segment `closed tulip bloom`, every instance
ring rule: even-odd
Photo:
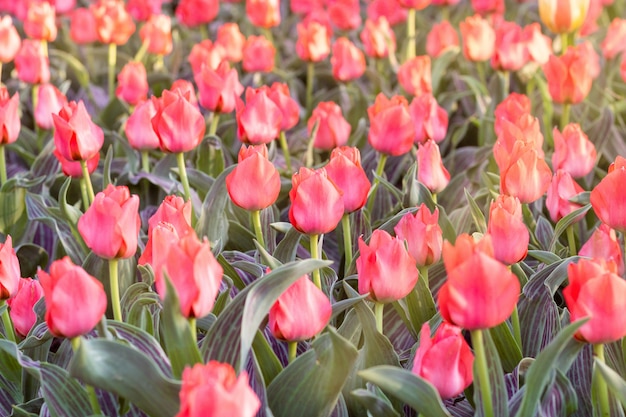
[[[332,47],[331,65],[334,78],[339,81],[346,82],[354,80],[362,76],[365,71],[366,66],[365,57],[362,51],[358,48],[346,37],[341,37],[336,40]]]
[[[225,51],[225,55],[224,58],[233,63],[240,62],[243,58],[243,48],[246,42],[246,37],[241,32],[238,24],[233,22],[229,22],[221,25],[218,29],[216,43],[222,45]]]
[[[199,91],[199,102],[202,107],[213,112],[220,113],[229,113],[236,109],[237,99],[243,94],[244,89],[239,80],[237,69],[231,68],[228,61],[223,60],[215,70],[208,65],[203,65],[201,71],[195,74],[194,78]]]
[[[390,52],[394,54],[396,47],[396,37],[387,20],[384,16],[382,16],[376,19],[367,19],[360,36],[365,52],[369,57],[376,58],[386,58]]]
[[[343,193],[344,213],[350,213],[360,209],[365,205],[371,186],[370,182],[367,177],[364,170],[361,165],[361,156],[358,148],[344,146],[333,149],[329,162],[325,167],[328,176]]]
[[[523,34],[522,28],[516,22],[502,21],[495,27],[496,40],[494,53],[491,58],[491,64],[492,68],[502,71],[517,71],[523,67],[530,59],[526,39]]]
[[[21,129],[21,124],[19,110],[19,95],[17,92],[10,98],[7,88],[1,85],[0,90],[0,146],[13,143],[17,140]]]
[[[594,344],[603,344],[617,341],[626,336],[626,316],[622,313],[626,308],[626,281],[616,274],[616,266],[613,262],[608,263],[602,259],[581,259],[575,264],[571,262],[568,266],[568,276],[569,284],[563,291],[563,295],[570,314],[570,318],[572,322],[585,317],[591,318],[576,332],[575,337],[583,341]]]
[[[301,60],[309,62],[318,62],[324,60],[330,53],[330,34],[326,26],[314,20],[310,20],[305,23],[298,23],[297,27],[298,35],[296,46],[296,52]]]
[[[190,102],[190,94],[184,94],[179,91],[173,92],[164,89],[161,98],[157,99],[153,97],[156,113],[151,120],[153,128],[159,138],[160,146],[162,151],[170,153],[176,153],[185,152],[194,149],[203,139],[206,127],[204,118],[197,107]]]
[[[192,212],[191,200],[185,201],[181,196],[167,195],[158,208],[156,212],[152,215],[148,221],[148,240],[144,251],[138,261],[138,265],[152,264],[152,250],[153,232],[156,226],[161,223],[166,223],[175,229],[176,235],[180,238],[184,237],[195,232],[191,225],[191,210]]]
[[[413,213],[408,213],[402,217],[398,223],[394,228],[395,233],[398,238],[407,242],[408,250],[410,254],[414,259],[417,266],[428,266],[439,261],[441,257],[443,241],[442,230],[438,224],[439,214],[438,207],[431,213],[424,203]]]
[[[323,0],[290,0],[290,7],[291,11],[295,14],[300,14],[307,15],[316,9],[323,7]]]
[[[359,0],[330,0],[328,3],[328,12],[330,20],[333,26],[343,31],[347,31],[356,29],[360,27],[362,22],[360,11],[360,4]]]
[[[503,101],[496,106],[494,114],[495,118],[494,128],[497,136],[500,136],[503,129],[502,125],[504,120],[514,123],[522,116],[531,114],[531,102],[528,96],[514,92],[509,94]]]
[[[370,129],[368,135],[368,141],[375,150],[381,153],[393,156],[398,156],[409,152],[413,145],[415,135],[415,131],[412,119],[409,110],[408,101],[403,97],[397,95],[388,100],[382,92],[377,96],[374,104],[367,108],[370,124]]]
[[[36,1],[30,1],[28,4],[28,8],[26,18],[23,22],[25,33],[30,39],[43,40],[51,42],[55,40],[57,35],[56,18],[55,8],[49,3],[44,1],[40,2]]]
[[[543,65],[548,62],[549,58],[552,53],[552,39],[541,32],[541,27],[539,23],[535,22],[523,28],[523,36],[525,40],[530,60],[540,65]]]
[[[425,93],[414,98],[409,106],[409,110],[414,124],[415,132],[415,138],[414,142],[417,144],[422,143],[430,139],[437,143],[442,142],[447,133],[448,125],[448,115],[445,109],[439,106],[434,96],[430,93]]]
[[[65,159],[76,161],[91,159],[102,148],[104,140],[103,130],[92,121],[82,101],[77,102],[71,101],[62,108],[58,114],[53,114],[52,116],[55,129],[54,134],[54,142],[56,147]]]
[[[332,308],[328,297],[305,275],[299,279],[293,284],[278,298],[269,311],[269,328],[276,339],[292,342],[310,339],[322,331],[329,322],[332,312]]]
[[[161,9],[163,1],[161,0],[127,0],[126,9],[135,20],[145,22],[149,20],[153,15],[157,15],[161,13]]]
[[[147,52],[150,53],[163,56],[170,53],[173,47],[173,43],[171,25],[171,19],[168,15],[162,14],[154,14],[149,19],[142,27],[140,31],[140,37],[143,43],[148,43]]]
[[[518,115],[515,120],[509,121],[503,118],[499,120],[499,132],[496,143],[493,148],[494,156],[496,162],[500,170],[504,171],[514,162],[519,158],[518,152],[526,146],[535,150],[539,158],[544,158],[544,153],[542,147],[544,138],[540,130],[538,119],[527,113]]]
[[[619,155],[611,166],[607,175],[594,188],[591,192],[590,199],[593,209],[600,220],[612,228],[622,232],[626,232],[626,193],[622,192],[626,179],[626,160]]]
[[[80,218],[77,225],[78,230],[86,244],[96,255],[106,259],[115,259],[133,257],[137,249],[137,243],[141,222],[139,215],[139,197],[135,195],[131,196],[128,187],[110,185],[101,192],[97,193],[93,202],[89,208]]]
[[[457,237],[455,246],[445,240],[443,247],[443,256],[444,264],[447,274],[447,280],[439,291],[438,302],[441,314],[446,321],[468,330],[486,329],[494,327],[505,321],[512,313],[517,303],[520,292],[520,285],[517,277],[503,264],[495,259],[493,246],[490,235],[485,236],[477,243],[469,234],[462,234]]]
[[[426,43],[426,50],[429,56],[435,58],[452,49],[458,48],[460,44],[457,32],[447,19],[442,21],[442,22],[433,24],[430,31],[427,36]]]
[[[539,0],[539,14],[542,21],[553,33],[569,33],[573,32],[582,26],[585,20],[590,3],[590,0]]]
[[[80,161],[74,161],[64,158],[62,154],[56,148],[53,153],[61,165],[62,172],[68,177],[77,178],[83,178],[83,174],[82,167]],[[94,156],[86,161],[87,168],[89,173],[91,174],[97,169],[100,158],[100,154],[96,153]]]
[[[152,241],[152,260],[151,264],[155,272],[155,288],[163,300],[166,295],[166,284],[164,279],[165,273],[176,290],[182,314],[189,318],[201,318],[211,313],[223,276],[223,269],[212,254],[209,242],[205,239],[201,242],[195,233],[190,233],[183,237],[179,237],[173,226],[167,223],[160,222],[153,230]]]
[[[616,17],[611,22],[607,30],[606,36],[600,45],[603,55],[607,59],[614,59],[618,54],[626,52],[626,45],[623,40],[626,38],[626,19],[623,19]]]
[[[588,42],[570,48],[563,55],[559,57],[552,55],[547,63],[542,67],[548,84],[548,88],[553,101],[560,103],[566,103],[575,104],[580,102],[585,99],[590,92],[593,80],[598,74],[598,57],[593,48]]]
[[[541,197],[547,190],[550,185],[552,176],[551,170],[545,161],[530,144],[524,144],[518,141],[512,155],[510,164],[506,169],[501,170],[500,193],[517,197],[523,203],[530,203],[535,201]]]
[[[504,195],[499,195],[496,200],[491,203],[487,231],[492,240],[495,259],[505,264],[510,265],[517,263],[527,256],[530,234],[524,222],[522,212],[522,207],[520,201],[515,197]]]
[[[484,19],[479,15],[475,15],[466,18],[460,25],[461,37],[463,41],[463,53],[466,59],[470,61],[477,62],[485,61],[491,58],[495,52],[495,48],[496,36],[495,31],[488,21]]]
[[[117,76],[117,85],[115,93],[117,97],[124,101],[132,106],[134,106],[147,99],[149,88],[146,69],[142,63],[131,61],[124,65],[124,66]]]
[[[102,283],[88,273],[81,267],[73,264],[68,256],[55,261],[51,264],[49,274],[40,269],[37,274],[44,293],[46,308],[45,320],[51,333],[57,337],[73,338],[90,332],[102,318],[106,310],[107,304],[107,297]]]
[[[379,303],[387,303],[399,300],[407,296],[414,288],[418,280],[419,274],[415,261],[406,248],[403,240],[393,237],[385,231],[377,229],[372,234],[367,245],[361,236],[358,242],[360,255],[356,262],[358,277],[358,290],[360,294],[368,294],[371,299]]]
[[[52,114],[57,114],[68,102],[66,97],[57,87],[49,83],[39,85],[37,92],[37,102],[34,113],[35,120],[38,126],[43,129],[51,129],[54,125]]]
[[[589,140],[587,135],[582,130],[579,124],[571,123],[565,126],[562,133],[555,127],[553,131],[554,147],[554,152],[552,156],[553,170],[563,170],[567,172],[574,178],[579,178],[583,177],[592,171],[595,165],[597,154],[594,144]]]
[[[246,0],[246,14],[248,18],[253,25],[258,27],[269,28],[274,27],[279,25],[281,21],[280,8],[280,0]]]
[[[367,6],[366,12],[369,19],[375,20],[381,17],[385,17],[390,25],[394,26],[406,22],[407,18],[407,9],[401,7],[398,0],[371,0]]]
[[[278,107],[281,111],[282,115],[281,128],[282,131],[286,131],[297,125],[300,115],[300,107],[297,101],[292,98],[290,93],[289,86],[284,83],[274,82],[268,90],[268,96]]]
[[[49,61],[43,49],[41,42],[37,40],[25,39],[22,43],[20,49],[15,57],[14,61],[17,72],[18,78],[25,83],[34,84],[47,83],[50,79]]]
[[[505,4],[504,0],[471,0],[471,5],[475,12],[483,16],[493,15],[498,16],[503,16],[505,9]]]
[[[441,158],[439,147],[433,140],[428,140],[418,146],[417,155],[417,180],[429,189],[433,193],[439,193],[446,187],[450,180],[450,175],[445,167]]]
[[[12,244],[12,239],[10,235],[7,235],[4,243],[0,245],[0,300],[5,300],[10,298],[18,291],[20,276],[21,275],[19,262]]]
[[[182,24],[188,27],[194,27],[208,23],[214,20],[219,12],[219,0],[181,0],[176,8],[175,15]]]
[[[430,326],[426,321],[422,327],[420,334],[420,342],[415,354],[412,372],[434,385],[442,399],[447,399],[455,397],[463,392],[473,381],[473,368],[474,356],[463,336],[461,328],[444,322],[440,326],[431,340],[430,333]]]
[[[143,151],[145,150],[158,149],[160,145],[159,138],[154,130],[152,126],[152,119],[157,113],[153,100],[147,100],[135,107],[133,111],[127,120],[124,129],[129,144],[135,149]]]
[[[174,93],[179,93],[193,105],[197,108],[199,108],[198,100],[197,100],[195,88],[192,82],[185,79],[177,79],[171,84],[170,91]]]
[[[7,63],[12,62],[21,47],[21,39],[14,25],[10,16],[3,16],[0,20],[0,62]]]
[[[429,56],[425,55],[423,56],[417,56],[408,60],[401,65],[398,71],[398,80],[403,89],[409,94],[414,96],[418,96],[432,92],[431,60]]]
[[[325,234],[335,229],[340,221],[344,213],[344,207],[342,193],[327,175],[324,169],[313,170],[306,168],[302,168],[292,176],[292,188],[289,193],[291,204],[289,211],[289,218],[292,225],[302,233],[313,235]]]
[[[351,126],[343,116],[341,109],[335,102],[320,102],[313,111],[307,123],[308,134],[311,135],[316,124],[318,125],[318,129],[314,139],[314,147],[318,149],[327,150],[346,145],[350,136],[351,130]]]
[[[88,8],[78,8],[71,12],[70,23],[70,36],[73,42],[79,45],[91,43],[98,40],[98,33],[96,29],[96,21],[93,12]]]
[[[431,0],[398,0],[398,2],[403,8],[421,10],[425,8],[431,4]]]
[[[192,68],[194,75],[198,74],[201,71],[203,66],[206,65],[213,69],[217,69],[220,63],[224,60],[226,53],[224,47],[220,44],[214,43],[208,39],[207,39],[195,44],[192,48],[188,56],[188,60]]]
[[[54,4],[56,11],[57,15],[65,15],[76,8],[76,0],[56,0],[50,4]]]
[[[181,406],[175,417],[214,417],[223,416],[254,417],[261,406],[259,399],[248,383],[248,375],[244,370],[237,376],[231,364],[209,361],[206,365],[198,364],[184,370],[182,376],[182,387],[179,394]]]
[[[618,275],[622,276],[624,272],[624,264],[621,246],[615,230],[611,228],[606,224],[602,223],[593,233],[589,239],[585,242],[579,251],[578,255],[593,258],[601,258],[608,262],[614,262],[617,267],[617,271]]]
[[[242,208],[252,211],[264,209],[272,205],[278,197],[280,190],[280,174],[273,164],[267,159],[267,149],[265,145],[253,146],[248,147],[244,144],[239,153],[239,160],[237,165],[233,171],[226,177],[226,185],[228,193],[233,203]]]
[[[18,289],[13,297],[7,300],[11,320],[17,333],[23,337],[29,333],[32,327],[36,323],[37,317],[33,309],[34,305],[43,297],[43,289],[38,281],[31,278],[21,278],[19,281]]]
[[[263,36],[249,36],[243,48],[242,69],[247,72],[270,72],[274,69],[274,65],[276,50],[272,42]]]
[[[124,2],[120,0],[99,0],[90,6],[92,12],[95,18],[96,29],[99,41],[105,44],[111,44],[122,45],[126,44],[135,31],[136,27],[131,15],[126,10]]]
[[[244,143],[255,145],[266,144],[271,142],[278,137],[281,130],[282,120],[282,113],[280,108],[269,98],[266,90],[262,89],[255,89],[248,87],[245,95],[246,101],[245,105],[240,99],[237,103],[236,115],[239,139]]]

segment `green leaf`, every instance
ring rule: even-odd
[[[540,261],[547,265],[557,262],[561,260],[561,258],[552,252],[539,250],[529,250],[528,255]]]
[[[483,335],[483,339],[491,391],[491,397],[493,405],[493,414],[499,417],[509,417],[509,412],[507,391],[501,361],[496,347],[489,331],[482,331]],[[474,378],[473,388],[474,390],[474,402],[478,411],[483,409],[482,402],[484,398],[481,392],[483,388],[477,378]],[[474,375],[477,375],[477,360],[474,363]]]
[[[434,386],[427,381],[407,370],[391,366],[385,365],[371,368],[358,372],[362,378],[379,386],[384,392],[397,398],[406,403],[419,413],[431,417],[451,417],[451,415],[444,406],[438,392]]]
[[[206,135],[196,150],[196,165],[201,171],[210,176],[215,178],[224,170],[225,162],[221,142],[219,137]]]
[[[485,234],[487,231],[487,226],[484,214],[480,209],[474,199],[465,187],[464,191],[467,202],[468,201],[473,221],[477,228],[478,232]]]
[[[241,291],[246,287],[245,283],[230,263],[224,258],[223,254],[220,253],[216,258],[218,262],[222,267],[224,272],[224,275],[231,279],[237,289]]]
[[[4,183],[0,189],[0,233],[9,234],[26,212],[26,205],[25,201],[26,191],[25,189],[17,186],[17,182],[14,178]],[[16,238],[16,237],[12,232],[11,234]]]
[[[363,388],[352,391],[351,395],[364,406],[368,414],[374,417],[399,417],[401,416],[386,399],[382,398]]]
[[[155,365],[154,361],[137,349],[114,341],[102,339],[81,340],[81,344],[70,363],[69,368],[71,375],[91,385],[114,393],[129,400],[152,417],[170,417],[176,414],[179,408],[179,397],[180,383],[166,377]]]
[[[605,363],[601,361],[594,357],[594,367],[599,371],[601,375],[604,379],[609,389],[617,399],[621,403],[623,407],[626,407],[626,381],[616,372],[612,369]]]
[[[408,313],[412,329],[411,330],[413,335],[416,339],[421,329],[422,325],[433,317],[437,312],[434,300],[426,282],[422,276],[417,282],[415,287],[404,299],[399,301],[399,303]]]
[[[45,268],[48,263],[49,256],[45,249],[38,245],[34,244],[22,244],[16,250],[16,255],[19,261],[21,276],[24,277],[34,277],[37,271],[38,267]]]
[[[267,387],[284,368],[261,331],[257,331],[252,344],[252,348],[259,367],[262,373],[265,384]]]
[[[337,333],[333,328],[329,327],[328,332],[318,337],[312,342],[310,350],[304,353],[295,360],[277,376],[269,386],[267,392],[269,406],[276,417],[324,417],[330,415],[338,400],[342,389],[357,358],[358,352],[352,344]]]
[[[273,254],[276,259],[283,263],[287,263],[295,260],[298,246],[300,242],[302,235],[298,230],[294,228],[290,228],[284,237],[277,246]]]
[[[513,371],[514,369],[522,359],[521,347],[516,342],[508,323],[505,321],[499,325],[488,330],[489,331],[498,353],[501,360],[504,371],[508,373]]]
[[[57,58],[62,60],[66,62],[73,70],[77,80],[82,88],[89,88],[89,73],[85,66],[76,58],[72,55],[68,53],[57,48],[49,48],[49,55],[51,59]]]
[[[567,229],[567,228],[576,223],[591,209],[591,204],[588,204],[576,210],[575,210],[558,221],[555,228],[554,234],[550,243],[549,250],[550,252],[554,252],[559,238]]]
[[[210,242],[214,252],[219,253],[224,247],[228,239],[228,221],[224,213],[227,204],[230,200],[226,187],[225,180],[226,176],[234,169],[233,165],[222,172],[212,185],[202,205],[201,210],[200,217],[195,228],[197,235],[201,238],[206,236]]]

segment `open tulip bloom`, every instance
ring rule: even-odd
[[[500,0],[247,0],[188,0],[0,1],[0,416],[215,417],[232,416],[609,417],[626,415],[626,284],[624,268],[626,221],[626,5],[618,0],[539,0],[536,5]]]

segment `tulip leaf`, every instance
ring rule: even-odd
[[[273,254],[276,259],[283,263],[294,261],[296,258],[297,249],[301,239],[302,235],[298,230],[294,228],[290,228],[287,232],[285,236],[280,242],[277,246]]]
[[[499,325],[489,329],[491,336],[501,360],[504,371],[508,373],[513,371],[513,370],[522,359],[522,353],[521,348],[517,343],[507,322],[505,321]]]
[[[256,333],[265,317],[276,300],[287,288],[305,274],[311,273],[314,269],[326,266],[329,262],[309,259],[290,263],[280,266],[268,274],[256,280],[239,293],[220,315],[205,337],[201,348],[202,356],[205,362],[209,360],[216,360],[230,364],[239,372],[243,369]]]
[[[177,413],[179,406],[179,395],[180,385],[177,381],[167,378],[149,357],[137,349],[112,340],[100,339],[81,340],[80,346],[69,365],[71,375],[93,386],[109,391],[127,399],[152,417],[171,417]]]
[[[502,366],[498,351],[489,331],[483,329],[483,340],[488,372],[494,415],[501,417],[509,417],[508,399],[506,385],[504,379]],[[473,385],[474,389],[474,401],[477,410],[482,410],[484,398],[482,391],[484,389],[481,385],[481,381],[474,377]],[[478,360],[474,361],[474,375],[477,375]],[[472,333],[472,341],[475,340]]]
[[[615,371],[609,366],[605,363],[595,358],[594,361],[594,368],[598,370],[602,378],[604,378],[609,389],[619,401],[623,407],[626,407],[626,381]]]
[[[370,391],[360,388],[352,391],[351,395],[357,399],[365,408],[368,414],[374,417],[400,417],[400,413],[397,412],[389,402],[376,395]]]
[[[241,291],[246,287],[246,285],[241,278],[237,272],[229,262],[224,258],[223,254],[220,253],[216,258],[218,262],[222,267],[225,276],[231,279],[236,288]]]
[[[200,238],[207,237],[214,252],[219,254],[228,241],[228,220],[223,214],[227,204],[230,200],[225,181],[227,175],[233,170],[235,166],[231,166],[223,171],[216,179],[205,198],[202,205],[200,216],[195,228],[197,234]]]
[[[559,238],[568,228],[580,220],[591,208],[591,203],[573,211],[558,221],[555,227],[554,234],[550,243],[549,250],[550,252],[554,252]]]
[[[573,323],[562,329],[550,344],[538,354],[535,360],[527,371],[524,386],[525,391],[521,406],[515,417],[521,417],[535,415],[541,399],[541,396],[547,386],[554,379],[555,369],[565,373],[569,368],[574,359],[584,344],[575,340],[573,337],[576,332],[588,319],[584,319]]]
[[[540,250],[529,250],[527,255],[547,265],[549,265],[562,259],[552,252]]]
[[[206,135],[197,147],[195,151],[196,155],[196,166],[204,173],[216,179],[224,169],[225,164],[221,141],[219,137],[214,135]],[[213,117],[216,117],[215,113]]]
[[[316,338],[311,345],[311,349],[301,355],[279,374],[268,387],[267,392],[270,407],[275,417],[290,417],[294,416],[309,417],[321,417],[328,416],[334,408],[338,401],[343,387],[358,356],[358,352],[352,344],[337,333],[333,328],[329,327],[328,332]]]
[[[266,386],[268,386],[273,380],[284,368],[261,331],[258,330],[253,341],[252,346],[253,351],[264,380]]]
[[[410,328],[414,337],[417,337],[423,324],[432,318],[437,313],[434,300],[426,281],[422,275],[418,280],[415,287],[404,299],[399,301],[399,304],[406,307],[412,328]]]
[[[427,381],[407,370],[397,367],[384,365],[367,369],[359,372],[359,376],[365,380],[373,383],[380,387],[384,392],[397,398],[407,404],[419,413],[425,416],[434,417],[451,417],[451,415],[446,409],[435,387]]]
[[[89,73],[86,67],[82,63],[82,62],[69,53],[59,49],[60,48],[49,48],[49,51],[48,51],[50,58],[55,58],[60,59],[66,62],[73,70],[77,80],[82,88],[89,88]]]
[[[465,187],[464,191],[466,199],[469,204],[471,214],[475,225],[476,225],[478,232],[485,234],[487,231],[487,224],[483,213],[478,206],[474,199]]]
[[[15,231],[18,223],[26,211],[26,205],[25,200],[26,192],[25,188],[19,187],[16,180],[12,179],[1,185],[0,192],[0,232],[4,234],[11,234],[16,239],[16,235]]]

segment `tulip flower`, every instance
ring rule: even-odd
[[[432,93],[431,61],[429,55],[424,55],[411,58],[402,64],[398,71],[398,82],[407,93],[414,96],[420,96],[424,94]]]
[[[168,15],[162,14],[154,14],[149,19],[142,27],[139,34],[143,44],[147,45],[147,52],[153,54],[161,56],[169,54],[173,48],[173,44],[171,24],[171,19]]]
[[[73,338],[87,333],[92,330],[101,319],[106,311],[107,303],[106,294],[102,283],[88,273],[81,267],[73,264],[68,256],[55,261],[51,264],[49,274],[40,269],[37,274],[43,290],[46,307],[45,320],[51,333],[55,336],[60,337]]]
[[[134,106],[147,99],[149,88],[146,69],[141,62],[128,62],[117,75],[117,88],[115,92],[116,96],[130,105]]]
[[[18,289],[14,296],[7,300],[11,320],[14,324],[15,330],[20,336],[25,337],[30,331],[37,319],[36,313],[33,309],[34,305],[43,297],[43,289],[39,281],[28,278],[23,278],[19,280]]]
[[[523,113],[515,117],[514,115],[506,116],[512,118],[511,122],[501,116],[498,123],[499,129],[496,143],[493,148],[494,156],[496,163],[501,171],[505,171],[519,156],[518,153],[527,147],[533,149],[539,158],[544,158],[544,153],[542,147],[544,139],[541,133],[538,119],[527,113]]]
[[[431,331],[428,322],[425,322],[421,328],[420,341],[413,363],[412,372],[418,375],[434,385],[442,399],[454,398],[458,395],[473,382],[473,368],[474,356],[463,336],[460,328],[444,322],[440,325],[432,339],[430,335]]]
[[[399,0],[371,0],[367,6],[366,12],[369,19],[376,20],[381,17],[385,17],[390,25],[394,26],[398,24],[406,22],[407,18],[407,10],[400,6]]]
[[[594,144],[589,140],[587,135],[582,130],[579,124],[571,123],[564,127],[562,134],[555,126],[553,131],[554,151],[552,158],[553,170],[563,170],[567,172],[574,178],[579,178],[583,177],[592,171],[596,163],[597,153]]]
[[[425,93],[414,98],[410,104],[409,109],[413,122],[415,130],[415,136],[414,143],[421,144],[431,139],[436,143],[440,143],[446,137],[448,126],[448,115],[445,109],[439,106],[434,96],[430,93]]]
[[[152,16],[157,15],[161,12],[162,0],[128,0],[126,4],[126,8],[127,10],[135,20],[145,22],[149,20]]]
[[[560,34],[573,32],[580,28],[584,21],[588,11],[590,2],[589,0],[539,0],[539,13],[542,21],[552,32]]]
[[[439,193],[446,187],[450,180],[450,175],[444,165],[440,155],[439,146],[432,140],[428,140],[418,146],[417,157],[417,177],[418,181],[428,188],[433,193]]]
[[[77,8],[71,13],[70,22],[70,36],[73,42],[79,45],[91,43],[98,40],[98,33],[96,29],[96,22],[95,17],[91,9],[87,8]]]
[[[35,111],[34,115],[37,126],[43,129],[51,129],[54,125],[52,114],[58,114],[60,111],[68,102],[66,97],[57,87],[50,83],[40,85],[37,91],[37,97]]]
[[[341,108],[337,103],[330,102],[320,102],[313,111],[307,123],[308,134],[311,135],[315,126],[318,126],[315,136],[313,146],[318,149],[325,150],[331,150],[334,148],[343,146],[347,144],[351,131],[351,127],[342,114]]]
[[[243,47],[242,54],[242,67],[245,72],[271,72],[274,68],[276,49],[272,42],[263,36],[249,36]]]
[[[377,19],[367,19],[360,36],[366,54],[371,57],[376,58],[384,58],[388,56],[390,52],[395,54],[396,44],[395,34],[391,28],[387,20],[383,15]]]
[[[176,8],[175,14],[178,20],[184,25],[188,27],[194,27],[209,23],[215,19],[219,12],[219,0],[181,0]]]
[[[525,258],[528,250],[530,235],[523,219],[521,202],[517,198],[505,195],[499,195],[496,200],[491,203],[487,228],[487,233],[491,238],[494,250],[494,258],[499,261],[505,264],[510,265],[518,262]]]
[[[463,53],[466,59],[470,61],[477,62],[485,61],[491,58],[495,52],[496,33],[488,21],[484,19],[479,15],[474,15],[467,18],[459,25],[463,42]]]
[[[541,27],[539,23],[535,22],[523,28],[523,34],[526,44],[526,48],[528,51],[530,61],[542,66],[547,63],[552,52],[552,39],[541,32]]]
[[[227,415],[243,417],[254,417],[262,404],[248,383],[248,374],[243,370],[238,377],[230,364],[220,363],[216,361],[209,361],[206,365],[198,364],[184,370],[182,376],[182,387],[179,394],[181,406],[175,417],[217,417],[223,415]]]
[[[7,235],[4,243],[0,243],[0,307],[3,306],[6,300],[12,297],[18,292],[21,272],[18,258],[13,247],[11,235]],[[13,326],[7,309],[2,315],[2,321],[5,331],[5,337],[11,341],[15,341],[15,336]]]
[[[281,21],[280,8],[280,4],[279,0],[246,0],[246,14],[251,23],[255,26],[265,28],[271,28],[279,25]]]
[[[40,41],[36,40],[26,39],[22,41],[21,47],[16,55],[14,61],[17,72],[18,78],[25,83],[34,84],[47,83],[50,79],[49,61],[47,56]]]
[[[62,154],[56,148],[53,153],[61,165],[62,172],[69,177],[81,179],[83,178],[84,174],[81,163],[80,161],[74,161],[64,158]],[[100,158],[100,154],[96,153],[92,158],[86,161],[87,171],[90,175],[97,169]],[[85,200],[89,197],[84,196]]]
[[[124,127],[124,131],[129,143],[133,148],[141,151],[145,151],[153,149],[158,149],[160,145],[159,138],[154,130],[152,126],[152,119],[156,114],[157,111],[153,100],[146,100],[134,108]],[[143,167],[146,171],[149,167]]]
[[[525,37],[524,37],[522,28],[515,22],[503,21],[495,26],[496,41],[494,53],[491,58],[491,67],[500,71],[519,71],[529,60],[529,54]]]
[[[314,63],[322,61],[329,55],[331,50],[330,43],[331,34],[326,26],[314,20],[310,20],[298,23],[297,28],[298,36],[296,44],[296,52],[301,60],[307,62],[307,75],[306,104],[307,114],[310,110],[312,105],[312,93],[314,78]]]
[[[599,59],[589,41],[570,48],[560,57],[552,55],[547,63],[542,67],[548,84],[548,88],[553,101],[558,103],[575,104],[581,102],[590,92],[593,79],[599,74]]]
[[[219,65],[224,59],[226,52],[221,44],[213,43],[210,39],[206,39],[201,42],[195,44],[192,48],[187,59],[191,66],[194,76],[201,72],[203,66],[206,65],[213,69],[217,69]]]
[[[503,16],[504,14],[505,4],[504,0],[471,0],[471,4],[474,11],[482,16],[494,15],[497,16]]]
[[[377,96],[374,104],[369,107],[367,111],[370,122],[370,128],[368,136],[368,141],[375,150],[385,155],[396,156],[403,155],[411,150],[415,136],[415,132],[409,109],[408,101],[403,97],[397,95],[388,100],[384,94],[380,93]]]
[[[223,276],[223,269],[212,254],[209,242],[205,239],[201,242],[194,232],[179,238],[175,228],[170,224],[161,222],[153,228],[152,241],[152,266],[155,273],[155,285],[158,293],[164,300],[166,293],[165,273],[176,291],[183,316],[190,318],[200,318],[209,314],[213,307]]]
[[[495,119],[494,128],[497,136],[500,137],[503,130],[503,121],[507,121],[511,123],[515,126],[517,121],[523,116],[530,115],[531,111],[531,102],[528,96],[514,92],[509,94],[503,101],[496,106],[494,113]],[[538,128],[538,120],[534,118],[529,120],[530,124],[536,120],[537,133],[541,134]]]
[[[222,46],[225,51],[224,59],[226,59],[232,63],[236,63],[242,61],[243,57],[243,48],[246,42],[246,37],[241,32],[238,24],[234,22],[228,22],[221,25],[218,29],[216,43]]]
[[[13,143],[17,140],[21,129],[21,124],[19,110],[19,94],[16,92],[10,97],[6,86],[0,86],[0,147]]]
[[[239,139],[244,143],[255,145],[270,143],[279,136],[281,130],[282,120],[282,110],[268,96],[268,92],[264,89],[255,89],[248,87],[245,95],[246,103],[238,99],[237,106],[236,115]]]
[[[441,22],[433,24],[426,38],[426,51],[430,57],[435,58],[452,49],[458,48],[460,44],[457,32],[447,19]]]
[[[517,197],[523,203],[530,203],[535,201],[541,197],[547,190],[550,184],[552,175],[549,167],[545,161],[534,148],[532,144],[516,141],[510,160],[508,167],[501,170],[500,181],[500,193]]]
[[[344,82],[352,81],[362,76],[365,71],[366,65],[365,58],[363,52],[358,48],[346,37],[341,37],[333,43],[332,50],[331,64],[332,68],[333,76],[336,80]]]
[[[23,22],[25,33],[29,38],[49,42],[55,41],[57,34],[56,15],[54,6],[47,2],[40,2],[32,1],[28,3],[26,18]]]
[[[231,69],[227,61],[222,61],[216,69],[208,65],[203,65],[200,71],[194,74],[194,78],[199,91],[199,102],[202,107],[215,113],[229,113],[235,110],[238,97],[243,93],[244,89],[240,82],[236,69]]]
[[[584,256],[592,258],[599,258],[604,259],[607,263],[612,262],[616,264],[618,275],[622,276],[624,273],[624,264],[621,246],[614,229],[605,224],[601,224],[599,226],[581,248],[578,253],[579,256]]]
[[[585,191],[581,186],[576,183],[568,172],[561,170],[557,170],[547,191],[546,206],[550,214],[550,217],[554,223],[582,206],[577,203],[570,202],[571,198]]]
[[[626,159],[618,155],[615,161],[609,168],[609,172],[594,188],[591,192],[590,201],[593,209],[599,219],[610,227],[621,232],[626,232],[626,193],[622,192],[626,179]]]
[[[439,261],[442,253],[443,239],[442,230],[438,223],[439,215],[438,207],[431,213],[424,203],[413,213],[408,213],[403,216],[394,228],[397,237],[402,240],[406,241],[409,253],[414,259],[418,267],[428,266]]]
[[[21,39],[16,29],[10,16],[6,15],[0,18],[0,63],[6,64],[13,61],[21,46]]]

